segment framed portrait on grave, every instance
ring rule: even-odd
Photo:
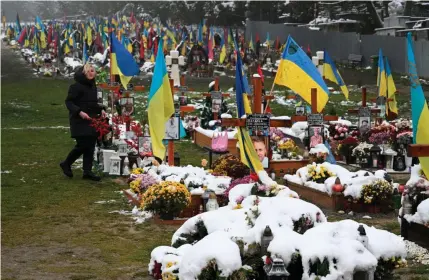
[[[119,103],[120,103],[122,115],[129,116],[133,115],[134,113],[134,98],[132,97],[122,97]]]
[[[180,106],[187,106],[188,102],[188,97],[186,96],[179,96],[179,102]]]
[[[103,104],[103,92],[101,88],[99,87],[97,87],[97,100],[98,104]]]
[[[140,137],[138,137],[138,152],[140,156],[145,157],[149,157],[153,155],[152,147],[151,143],[151,139],[150,137],[142,136]]]
[[[303,106],[297,106],[295,109],[295,115],[298,116],[304,116],[305,114],[305,107]]]
[[[219,113],[220,109],[221,109],[222,101],[222,93],[219,91],[213,91],[209,94],[211,94],[212,108],[212,112],[215,113]]]
[[[164,140],[179,140],[180,136],[180,125],[179,127],[180,116],[176,114],[173,116],[166,122],[165,127],[165,136]]]
[[[314,125],[308,127],[309,147],[312,148],[319,144],[323,144],[324,142],[324,130],[323,132],[324,126],[322,125]]]
[[[376,99],[376,104],[379,109],[380,107],[380,117],[384,117],[386,113],[386,97],[382,96],[378,96]]]
[[[270,156],[270,137],[268,136],[251,136],[251,139],[255,150],[258,156],[258,157],[262,164],[264,169],[269,168]]]
[[[371,126],[371,109],[368,107],[360,107],[359,110],[358,114],[359,118],[358,123],[358,128],[361,135],[363,135],[367,133],[370,130]]]

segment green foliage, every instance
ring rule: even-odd
[[[202,220],[198,220],[196,224],[196,231],[191,234],[188,234],[182,233],[178,239],[173,243],[172,247],[177,248],[185,244],[192,244],[202,239],[206,236],[208,235],[207,228],[206,228],[204,223]]]
[[[292,258],[288,265],[286,269],[290,274],[288,280],[301,280],[302,278],[303,273],[302,258],[298,250],[292,255]]]
[[[325,257],[321,263],[318,257],[314,263],[310,260],[309,259],[309,264],[310,268],[309,275],[313,274],[314,273],[315,275],[323,277],[328,275],[330,273],[329,268],[329,262],[327,258]]]

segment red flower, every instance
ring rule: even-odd
[[[97,132],[98,136],[98,139],[101,140],[104,136],[110,132],[110,126],[107,119],[102,117],[97,117],[99,118],[93,118],[92,117],[90,126],[95,128]]]
[[[250,175],[251,179],[256,182],[260,179],[259,178],[257,174],[252,172]]]

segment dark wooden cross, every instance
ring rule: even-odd
[[[262,82],[260,77],[253,77],[254,90],[253,113],[256,114],[262,114]],[[307,121],[307,116],[292,116],[290,120],[284,120],[274,119],[270,120],[270,127],[291,127],[293,123],[300,121]],[[246,119],[238,118],[223,118],[221,126],[245,126]],[[317,113],[317,89],[312,87],[311,92],[311,108],[313,114]],[[338,116],[331,116],[327,115],[323,117],[324,121],[333,121],[338,120]],[[268,95],[264,97],[271,99],[274,97]]]

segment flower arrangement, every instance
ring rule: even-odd
[[[131,172],[131,174],[135,174],[135,175],[139,174],[143,174],[144,172],[143,168],[134,168]]]
[[[187,188],[181,183],[166,181],[164,181],[157,184],[155,184],[149,187],[146,192],[142,194],[141,208],[147,211],[152,211],[162,217],[167,217],[172,218],[178,215],[184,208],[190,204],[191,200],[191,195]]]
[[[279,190],[275,187],[277,186],[267,186],[263,184],[256,182],[258,183],[255,183],[251,190],[251,194],[263,197],[271,197],[276,196]]]
[[[238,158],[230,154],[228,154],[218,158],[213,164],[214,170],[213,168],[213,173],[222,176],[228,176],[234,179],[239,178],[241,178],[247,175],[249,175],[250,171],[248,167],[241,162]]]
[[[278,148],[282,150],[286,150],[291,151],[295,149],[296,148],[296,144],[295,143],[292,139],[288,138],[284,138],[286,139],[281,139],[278,143]]]
[[[142,174],[131,174],[130,177],[130,182],[129,184],[132,191],[138,194],[142,194],[151,186],[158,183],[158,179],[153,176],[153,175],[146,173]]]
[[[397,144],[407,145],[412,143],[413,138],[413,134],[412,131],[404,131],[402,132],[397,134],[396,136],[396,140]]]
[[[348,126],[343,124],[331,124],[329,128],[329,134],[331,139],[336,140],[340,140],[345,139],[349,130]]]
[[[367,142],[362,142],[352,150],[352,156],[354,156],[360,158],[365,158],[369,156],[370,154],[370,149],[371,149],[373,145],[371,144],[365,143]]]
[[[362,186],[361,197],[364,203],[369,204],[380,204],[387,201],[390,201],[391,197],[393,194],[393,188],[392,184],[391,184],[385,180],[377,180],[369,184],[365,185]]]
[[[227,199],[229,197],[229,193],[231,189],[232,189],[236,186],[240,184],[245,184],[254,183],[258,180],[255,181],[252,177],[253,176],[248,175],[241,178],[239,178],[232,181],[231,182],[228,188],[225,190],[224,195]]]
[[[384,144],[391,143],[393,140],[396,133],[396,127],[390,124],[386,123],[381,123],[383,124],[371,128],[369,135],[369,142],[376,144]]]
[[[398,132],[408,131],[412,130],[412,125],[410,121],[411,120],[401,118],[395,122],[395,126]]]
[[[313,181],[317,183],[324,183],[327,178],[335,176],[335,173],[329,171],[325,166],[318,164],[313,164],[311,165],[307,165],[308,173],[308,180]]]

